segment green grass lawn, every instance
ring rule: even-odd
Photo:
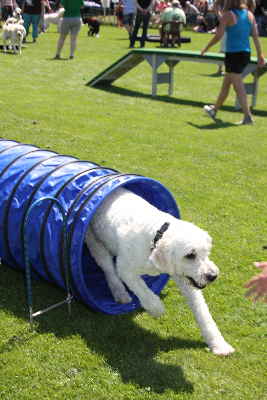
[[[80,34],[75,60],[52,61],[58,35],[53,29],[41,36],[36,44],[27,44],[20,57],[0,52],[1,93],[0,98],[0,136],[99,163],[125,172],[141,174],[160,181],[174,194],[184,219],[191,221],[208,231],[213,238],[212,258],[221,270],[220,279],[204,291],[210,310],[227,341],[236,348],[236,353],[226,358],[219,358],[208,352],[189,308],[171,281],[166,285],[161,295],[166,307],[165,315],[156,320],[141,310],[128,315],[110,316],[90,311],[82,304],[75,302],[71,319],[63,307],[42,316],[36,322],[34,332],[29,329],[25,299],[23,274],[4,267],[0,267],[0,400],[7,400],[114,400],[267,400],[266,364],[267,354],[267,310],[264,304],[253,304],[244,297],[244,283],[256,272],[251,262],[267,258],[267,254],[262,248],[267,242],[266,182],[267,116],[267,74],[261,78],[257,106],[254,112],[256,123],[252,126],[237,127],[233,125],[243,116],[233,108],[235,97],[232,92],[218,116],[223,122],[215,125],[202,111],[203,105],[213,103],[218,93],[222,78],[212,76],[218,67],[209,64],[181,63],[175,70],[174,95],[169,99],[166,85],[161,85],[156,98],[151,99],[151,68],[147,63],[143,63],[118,80],[108,90],[89,88],[85,83],[129,51],[126,31],[110,26],[102,26],[100,39],[88,38],[85,26]],[[62,291],[44,282],[34,282],[34,300],[37,309],[58,301],[63,297]],[[185,31],[183,35],[192,37],[191,44],[183,44],[183,49],[200,50],[211,37],[207,34],[196,34]],[[63,57],[69,57],[69,42],[64,47]],[[266,54],[267,41],[264,37],[261,41]]]

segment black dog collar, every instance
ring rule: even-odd
[[[156,247],[157,242],[161,239],[163,235],[167,230],[168,229],[170,224],[169,222],[165,222],[158,231],[157,231],[155,236],[152,242],[151,249],[152,252]]]

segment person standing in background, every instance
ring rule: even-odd
[[[137,40],[137,36],[139,28],[140,28],[141,24],[143,25],[142,29],[143,29],[141,38],[140,42],[140,46],[142,49],[145,45],[145,43],[147,36],[147,32],[152,9],[153,7],[153,0],[136,0],[136,7],[137,11],[133,31],[130,42],[130,48],[134,48],[135,42]]]
[[[132,36],[134,18],[136,11],[136,5],[135,0],[122,0],[123,6],[123,22],[124,26],[127,31],[129,35],[129,39],[131,40],[131,34]]]
[[[267,24],[266,26],[267,20],[267,0],[256,0],[255,8],[254,13],[256,21],[258,27],[259,35],[262,36],[267,36]]]
[[[39,25],[41,18],[41,17],[44,13],[44,1],[42,0],[25,0],[25,1],[22,8],[22,16],[24,21],[24,25],[26,32],[26,37],[28,36],[30,27],[32,24],[32,36],[33,42],[36,42],[37,38],[39,34]],[[26,41],[26,38],[23,40]]]
[[[70,34],[70,54],[69,58],[72,59],[74,58],[74,53],[76,49],[77,40],[78,34],[81,28],[82,23],[81,18],[81,8],[83,5],[83,0],[61,0],[61,5],[65,10],[63,17],[62,23],[60,29],[60,35],[57,44],[56,57],[55,55],[54,59],[60,59],[62,50],[65,42],[66,37]]]

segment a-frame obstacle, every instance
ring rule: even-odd
[[[116,80],[125,74],[145,60],[149,63],[152,69],[152,96],[157,95],[157,85],[164,83],[168,84],[168,94],[172,96],[174,81],[174,67],[182,61],[206,63],[221,65],[224,63],[224,54],[216,53],[207,53],[201,56],[200,52],[169,49],[134,49],[107,68],[88,82],[87,85],[92,87],[97,86],[106,86],[110,85]],[[265,67],[261,68],[257,66],[257,57],[251,57],[251,60],[245,69],[242,74],[243,78],[251,74],[254,82],[245,84],[247,94],[252,95],[252,108],[256,105],[259,78],[267,71],[267,59]],[[164,62],[170,70],[166,73],[159,73],[158,69]],[[237,100],[235,105],[238,106]]]

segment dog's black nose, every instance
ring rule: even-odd
[[[210,273],[206,275],[206,277],[207,281],[211,282],[215,280],[217,278],[217,274],[212,274]]]

